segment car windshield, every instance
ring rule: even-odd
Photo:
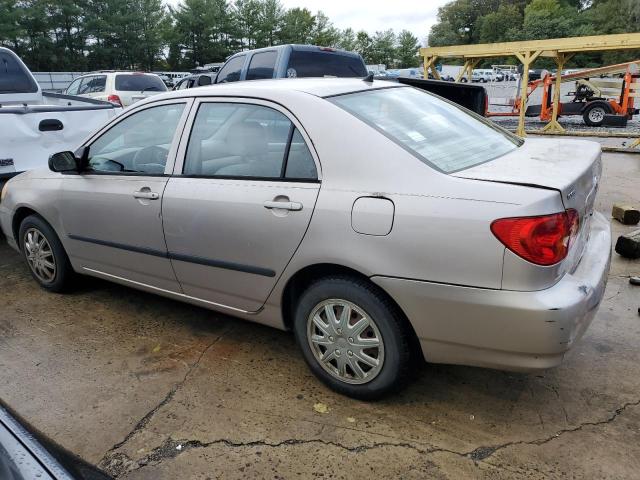
[[[135,74],[117,74],[115,80],[115,90],[120,91],[135,91],[139,92],[144,91],[165,91],[167,90],[166,86],[159,77],[155,75]]]
[[[331,97],[328,99],[368,124],[429,165],[442,172],[451,173],[478,165],[501,156],[515,149],[521,144],[521,140],[484,119],[449,102],[420,90],[410,87],[378,89]]]
[[[359,56],[347,55],[331,51],[319,50],[297,50],[293,49],[291,53],[288,64],[287,71],[287,77],[322,77],[326,76],[339,77],[367,77],[367,71],[364,64]]]

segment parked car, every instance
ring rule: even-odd
[[[545,70],[543,69],[530,69],[529,72],[529,81],[531,81],[538,80],[542,78],[542,75]]]
[[[215,74],[209,73],[203,73],[201,74],[191,75],[182,79],[174,86],[173,90],[180,90],[203,86],[207,86],[212,84],[215,80]]]
[[[0,400],[0,479],[8,480],[111,480],[110,476],[59,446],[32,427],[10,410]]]
[[[485,83],[493,81],[502,81],[505,77],[502,75],[496,74],[493,70],[489,69],[475,69],[472,73],[472,82],[478,82]]]
[[[282,78],[322,77],[366,77],[368,73],[365,63],[359,54],[338,49],[308,45],[283,45],[241,52],[230,57],[220,69],[217,75],[215,83],[226,83],[247,80]]]
[[[85,138],[118,114],[122,109],[107,102],[86,98],[43,92],[30,71],[15,53],[8,49],[0,47],[0,64],[2,68],[0,77],[0,182],[21,172],[46,165],[48,157],[57,151],[77,148]]]
[[[157,75],[149,73],[121,71],[102,71],[81,76],[74,80],[67,88],[64,94],[82,96],[99,100],[104,100],[123,107],[127,107],[139,100],[167,91],[167,87],[161,78]]]
[[[14,178],[5,185],[0,203],[0,223],[10,245],[21,253],[35,281],[48,291],[61,292],[71,288],[75,274],[91,275],[293,332],[311,370],[329,386],[344,394],[366,399],[395,391],[420,361],[523,370],[543,369],[559,364],[593,319],[603,294],[609,266],[611,237],[608,220],[593,208],[601,171],[600,144],[587,141],[552,139],[522,139],[438,97],[400,83],[354,79],[297,79],[241,83],[176,91],[142,100],[88,139],[76,153],[62,152],[50,158],[50,171],[32,171]]]
[[[156,74],[161,79],[168,89],[172,89],[173,88],[175,84],[172,78],[165,74],[159,73],[153,73]]]

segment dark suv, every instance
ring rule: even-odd
[[[215,83],[223,83],[237,81],[279,78],[312,77],[366,77],[368,73],[362,57],[357,53],[331,48],[308,45],[283,45],[240,52],[228,58],[217,74]]]

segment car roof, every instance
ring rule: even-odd
[[[138,103],[146,103],[182,97],[197,97],[226,96],[251,97],[277,101],[293,93],[301,94],[307,94],[319,97],[326,97],[383,88],[394,88],[407,87],[405,85],[394,82],[376,80],[372,82],[367,82],[359,78],[298,78],[294,79],[284,78],[280,79],[241,81],[200,87],[193,89],[181,90],[155,95]]]
[[[286,44],[282,45],[278,45],[243,51],[238,52],[227,57],[225,63],[232,58],[245,55],[259,53],[267,51],[277,51],[287,49],[291,49],[297,51],[317,51],[319,50],[327,53],[331,53],[344,56],[355,57],[359,57],[359,53],[332,47],[324,47],[316,45],[302,44]]]

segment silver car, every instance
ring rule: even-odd
[[[365,400],[396,390],[420,361],[520,370],[543,369],[557,365],[588,327],[603,296],[610,258],[609,221],[593,209],[601,171],[600,146],[593,142],[519,138],[435,96],[402,84],[354,79],[293,79],[249,82],[171,92],[140,101],[88,139],[76,153],[63,152],[50,158],[50,171],[32,171],[13,178],[1,193],[0,222],[10,244],[22,254],[37,283],[54,293],[68,289],[78,274],[95,276],[282,329],[293,331],[311,371],[335,390]]]

